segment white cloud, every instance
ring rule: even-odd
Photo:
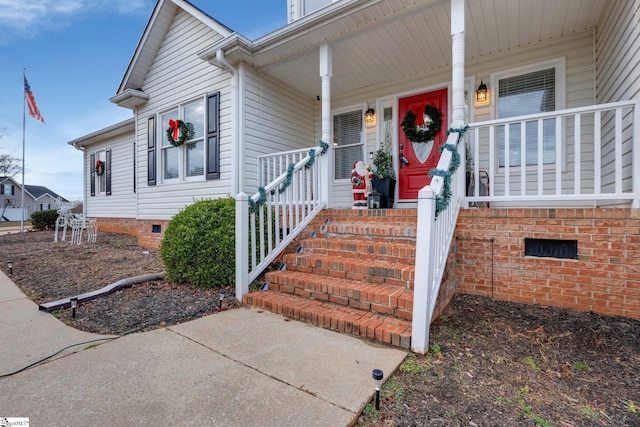
[[[119,14],[130,14],[142,12],[147,15],[153,6],[154,0],[0,0],[0,44],[33,37],[40,31],[65,27],[71,19],[82,14],[111,12]]]

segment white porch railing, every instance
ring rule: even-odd
[[[320,183],[327,178],[322,176],[319,162],[328,160],[321,158],[323,151],[322,146],[311,149],[291,151],[262,157],[260,161],[260,179],[268,184],[259,186],[260,190],[251,196],[241,193],[236,196],[236,297],[241,301],[249,286],[305,227],[327,204],[320,196]]]
[[[528,201],[540,206],[559,206],[561,202],[594,206],[609,204],[631,203],[635,207],[640,207],[640,149],[636,149],[640,141],[640,102],[628,101],[558,111],[469,124],[469,133],[473,162],[474,192],[466,198],[469,203],[496,202],[513,206],[525,206]],[[488,176],[488,194],[483,193]]]
[[[453,132],[448,135],[447,144],[457,145],[462,164],[451,175],[450,191],[451,195],[447,207],[436,215],[436,198],[444,196],[446,192],[444,179],[439,176],[434,176],[430,184],[419,191],[418,198],[418,208],[414,294],[411,347],[414,352],[425,353],[428,347],[429,329],[437,298],[446,265],[458,215],[464,195],[465,175],[464,161],[465,143],[459,143],[461,133]],[[445,171],[450,171],[453,155],[449,150],[444,150],[436,168]],[[453,123],[452,128],[461,128],[464,124],[459,122]]]

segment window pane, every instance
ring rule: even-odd
[[[382,148],[386,151],[390,153],[391,151],[393,140],[393,127],[392,108],[385,108],[383,112],[383,129]]]
[[[103,169],[104,173],[100,176],[96,174],[97,187],[98,193],[105,193],[106,191],[106,171],[103,166]],[[96,153],[96,163],[99,159],[106,167],[105,161],[106,157],[106,153],[103,151]]]
[[[179,111],[175,110],[161,115],[159,124],[160,128],[160,132],[159,133],[161,142],[161,146],[166,146],[170,145],[166,133],[169,126],[169,120],[178,120],[178,112]]]
[[[174,179],[179,177],[179,147],[172,147],[163,149],[163,159],[164,179]]]
[[[204,107],[204,102],[203,100],[185,106],[184,111],[184,117],[183,121],[187,124],[190,132],[189,139],[201,139],[204,135],[204,120],[205,116]]]
[[[363,160],[363,156],[362,145],[355,145],[357,146],[341,147],[336,147],[334,151],[335,157],[335,179],[350,179],[355,162],[359,160]]]
[[[498,97],[498,114],[499,118],[513,117],[551,111],[555,111],[555,68],[548,69],[499,80]],[[538,121],[533,121],[525,123],[525,157],[527,165],[538,165],[538,144],[543,143],[543,160],[545,164],[555,162],[555,119],[546,119],[543,123],[543,141],[538,141]],[[519,123],[509,125],[509,166],[521,166],[521,128]],[[505,131],[503,126],[498,129],[499,147],[499,167],[505,167],[504,151]]]
[[[361,110],[351,112],[337,115],[333,117],[333,141],[335,149],[334,153],[335,169],[335,179],[349,179],[355,162],[363,159],[362,138],[363,114]]]
[[[191,177],[194,176],[200,176],[204,174],[204,144],[203,140],[195,142],[186,145],[187,155],[187,176]]]
[[[303,14],[306,15],[315,11],[323,7],[332,3],[332,0],[304,0],[303,3]]]

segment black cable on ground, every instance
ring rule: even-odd
[[[176,322],[182,319],[195,316],[211,306],[219,302],[220,301],[216,300],[204,306],[193,314],[184,315],[158,321],[149,325],[141,326],[135,329],[129,330],[120,335],[113,337],[107,337],[74,344],[69,345],[54,353],[16,371],[5,374],[0,374],[0,379],[12,376],[38,365],[52,358],[66,350],[73,347],[83,345],[94,343],[94,342],[115,340],[122,337],[159,324],[163,322],[169,323],[172,322]]]

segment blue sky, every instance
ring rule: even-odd
[[[22,74],[24,68],[46,126],[26,115],[25,184],[46,186],[67,199],[82,199],[82,157],[80,152],[69,146],[67,142],[131,117],[132,112],[108,101],[115,93],[142,33],[155,5],[157,0],[0,0],[0,81],[3,91],[0,101],[0,153],[9,153],[16,157],[22,157],[24,91]],[[264,35],[286,24],[286,0],[191,0],[190,2],[225,25],[251,39]],[[19,173],[15,178],[20,183],[21,177]]]

